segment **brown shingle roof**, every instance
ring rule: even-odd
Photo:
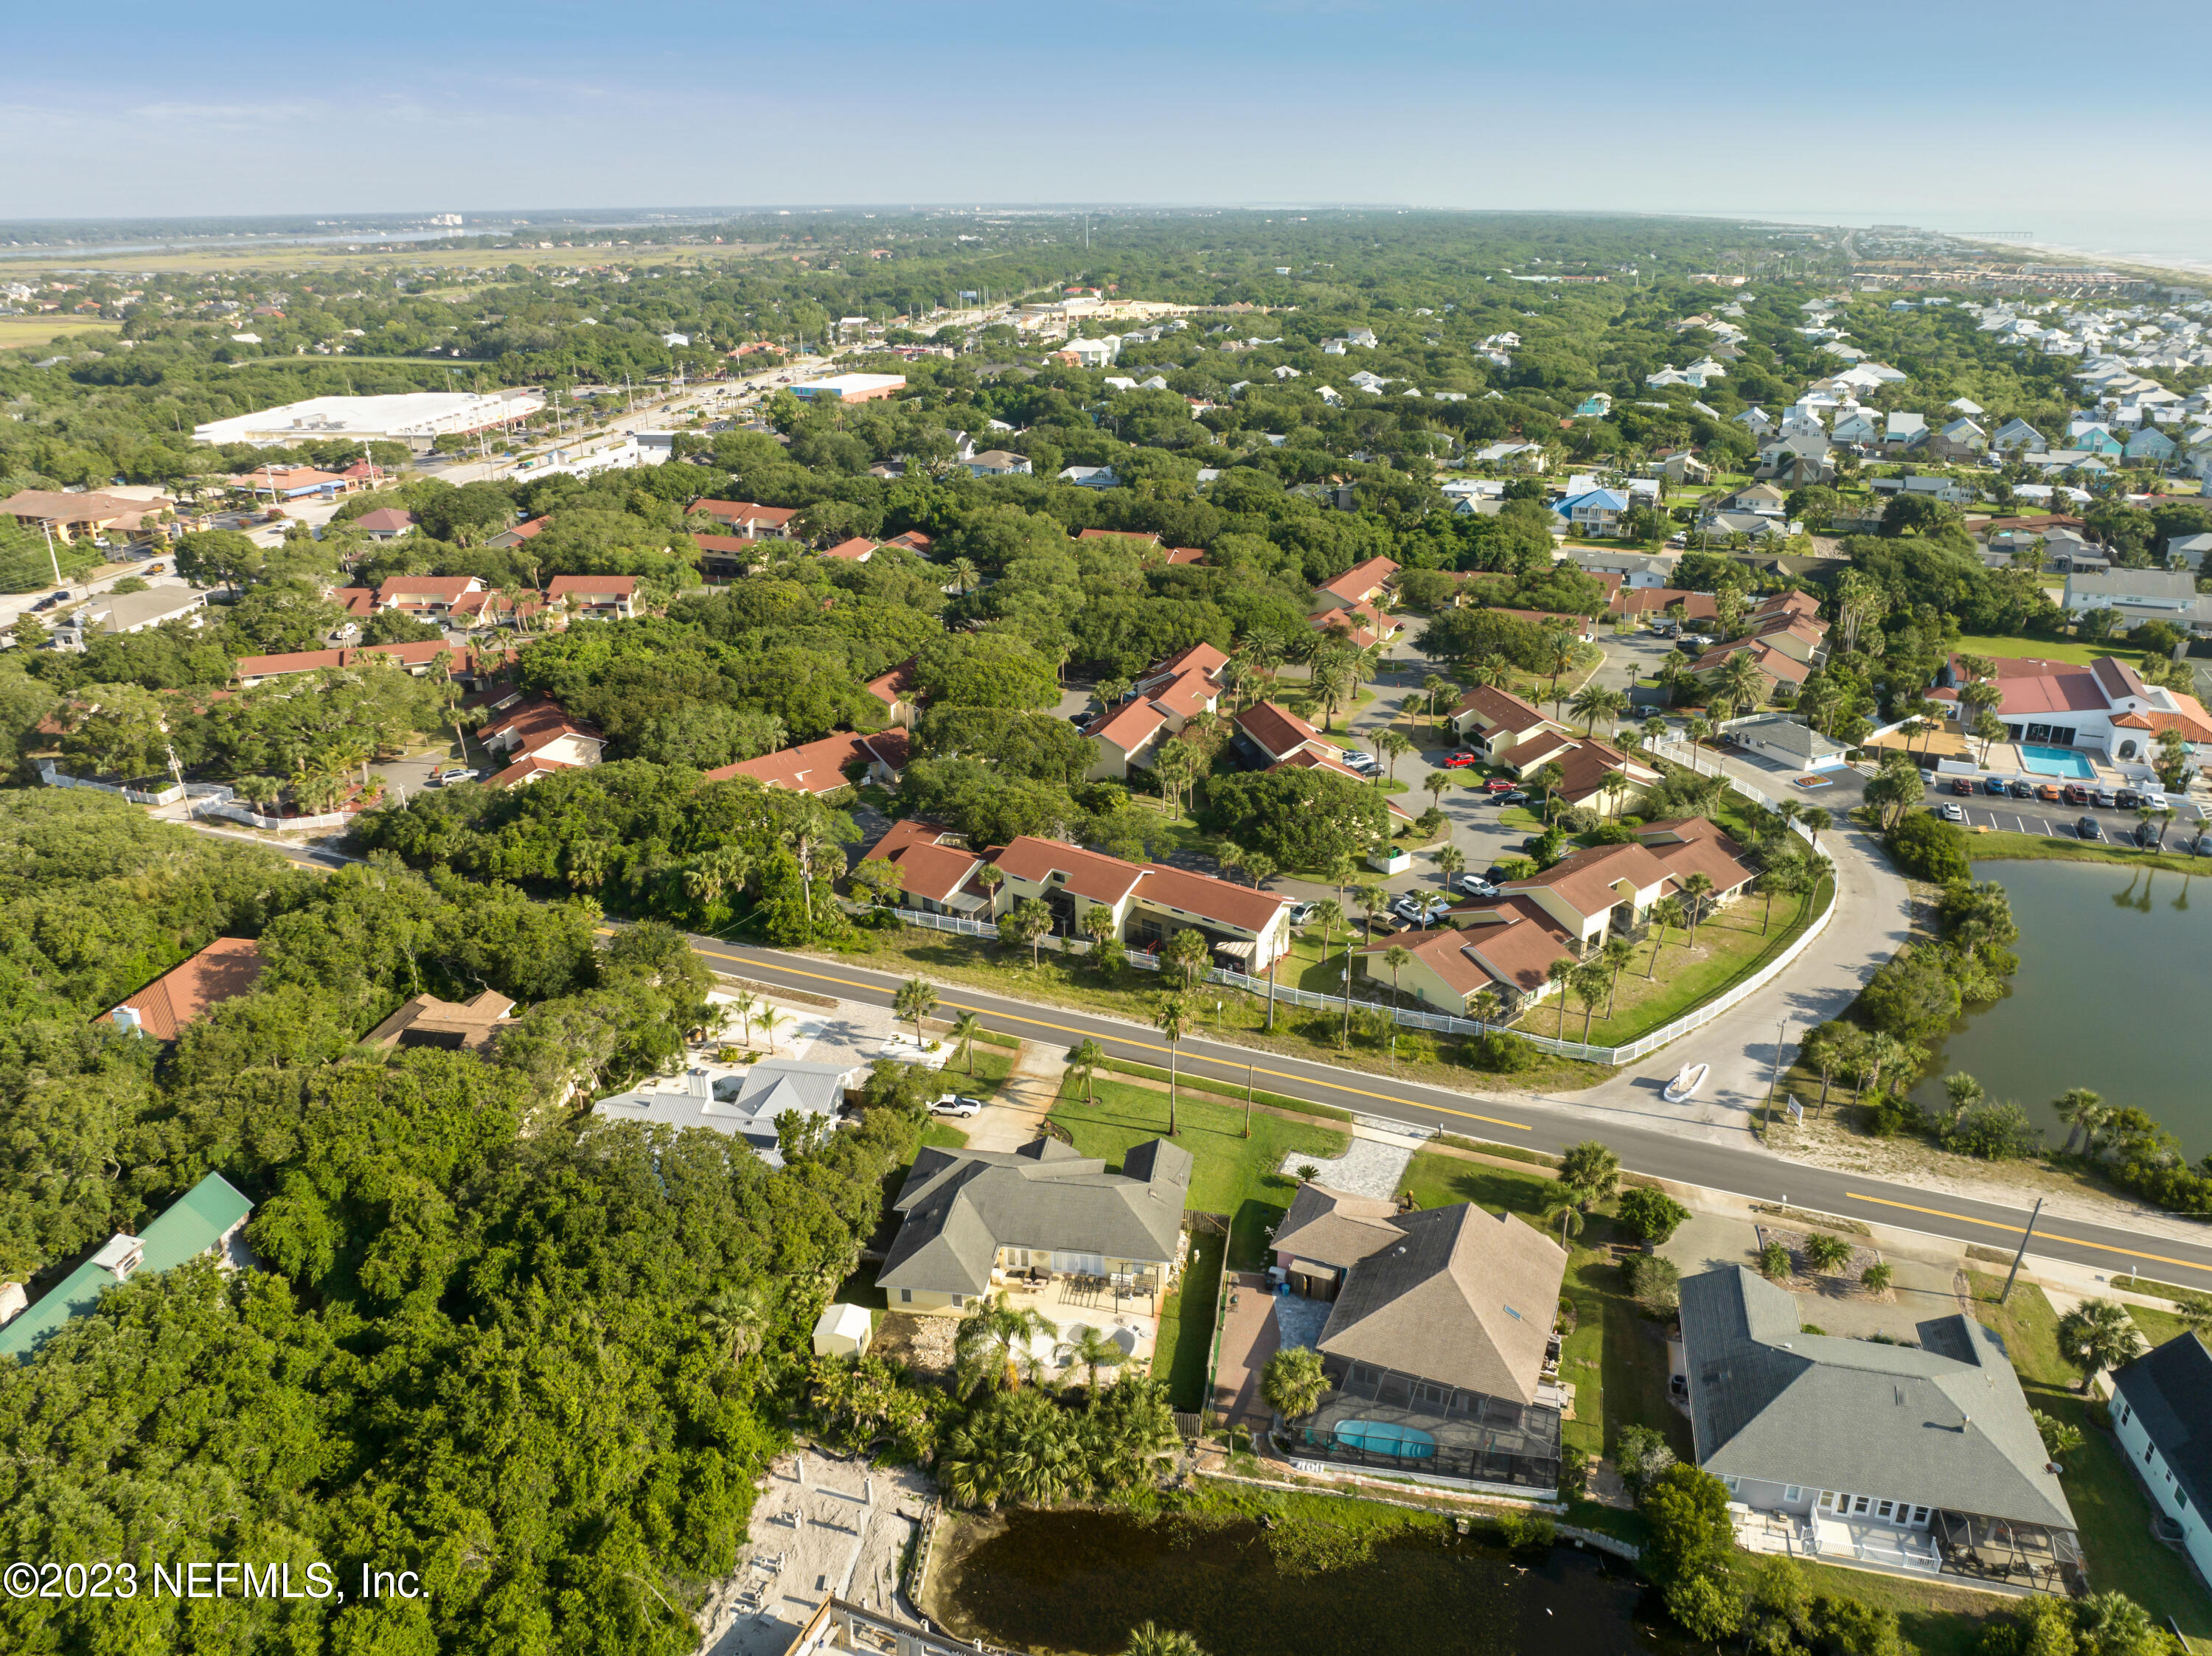
[[[157,1040],[171,1040],[209,1008],[247,992],[258,980],[264,965],[256,941],[222,937],[120,1003],[136,1013],[143,1032]],[[96,1021],[116,1022],[112,1010]]]
[[[1359,563],[1317,589],[1350,603],[1362,600],[1398,571],[1401,567],[1387,557],[1376,557]]]
[[[1584,918],[1607,911],[1620,898],[1613,887],[1625,881],[1640,892],[1665,882],[1668,870],[1644,845],[1635,844],[1593,846],[1576,851],[1552,868],[1528,878],[1506,883],[1499,889],[1508,892],[1547,888]]]
[[[1104,713],[1084,730],[1084,735],[1105,740],[1126,754],[1135,752],[1168,722],[1165,715],[1147,701],[1137,699]]]
[[[1024,835],[991,854],[991,858],[1003,873],[1041,885],[1056,870],[1066,875],[1063,889],[1096,902],[1116,905],[1133,890],[1146,872],[1142,866],[1064,842]]]
[[[1273,702],[1262,701],[1238,713],[1235,721],[1240,729],[1273,758],[1284,758],[1305,743],[1322,741],[1318,731],[1303,719]]]
[[[1396,1226],[1397,1208],[1392,1201],[1334,1190],[1313,1181],[1302,1184],[1269,1246],[1276,1253],[1291,1253],[1321,1264],[1344,1267],[1402,1239],[1402,1233]]]

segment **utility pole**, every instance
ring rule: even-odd
[[[1247,1100],[1243,1137],[1248,1140],[1250,1137],[1250,1122],[1253,1103],[1253,1088],[1254,1062],[1248,1059],[1248,1080]]]
[[[2039,1197],[2028,1226],[2024,1230],[2020,1246],[2011,1266],[2005,1286],[1999,1301],[2001,1306],[2008,1302],[2028,1243],[2039,1218],[2044,1198]]]
[[[1770,1086],[1767,1104],[1771,1107],[1774,1098],[1778,1078],[1779,1062],[1786,1039],[1788,1020],[1785,1016],[1778,1026],[1778,1040],[1770,1071]]]

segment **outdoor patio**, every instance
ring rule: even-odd
[[[994,1273],[993,1290],[1004,1292],[1010,1306],[1036,1311],[1055,1328],[1053,1337],[1038,1337],[1032,1344],[1032,1355],[1047,1368],[1060,1372],[1054,1359],[1055,1348],[1079,1324],[1096,1328],[1123,1348],[1131,1372],[1147,1372],[1157,1345],[1160,1325],[1151,1294],[1117,1294],[1110,1285],[1092,1286],[1098,1280],[1065,1275],[1039,1287]]]
[[[1947,1571],[1995,1583],[2049,1592],[2069,1593],[2086,1590],[2087,1584],[2078,1538],[2071,1532],[1939,1510],[1934,1516],[1931,1535]]]

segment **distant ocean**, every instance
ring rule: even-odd
[[[2027,231],[2029,241],[2005,245],[2105,263],[2155,266],[2202,278],[2212,276],[2212,215],[2194,208],[2148,216],[2137,214],[2099,215],[2069,209],[2059,214],[1996,210],[1976,217],[1948,211],[1816,214],[1802,210],[1756,215],[1784,222],[1865,226],[1876,222],[1904,224],[1961,235],[1993,232]]]

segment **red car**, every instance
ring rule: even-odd
[[[1447,756],[1443,762],[1443,769],[1455,769],[1473,767],[1480,763],[1478,756],[1473,753],[1464,752],[1456,752]]]
[[[1484,783],[1484,792],[1494,795],[1513,792],[1518,785],[1510,780],[1504,779],[1492,779]]]

